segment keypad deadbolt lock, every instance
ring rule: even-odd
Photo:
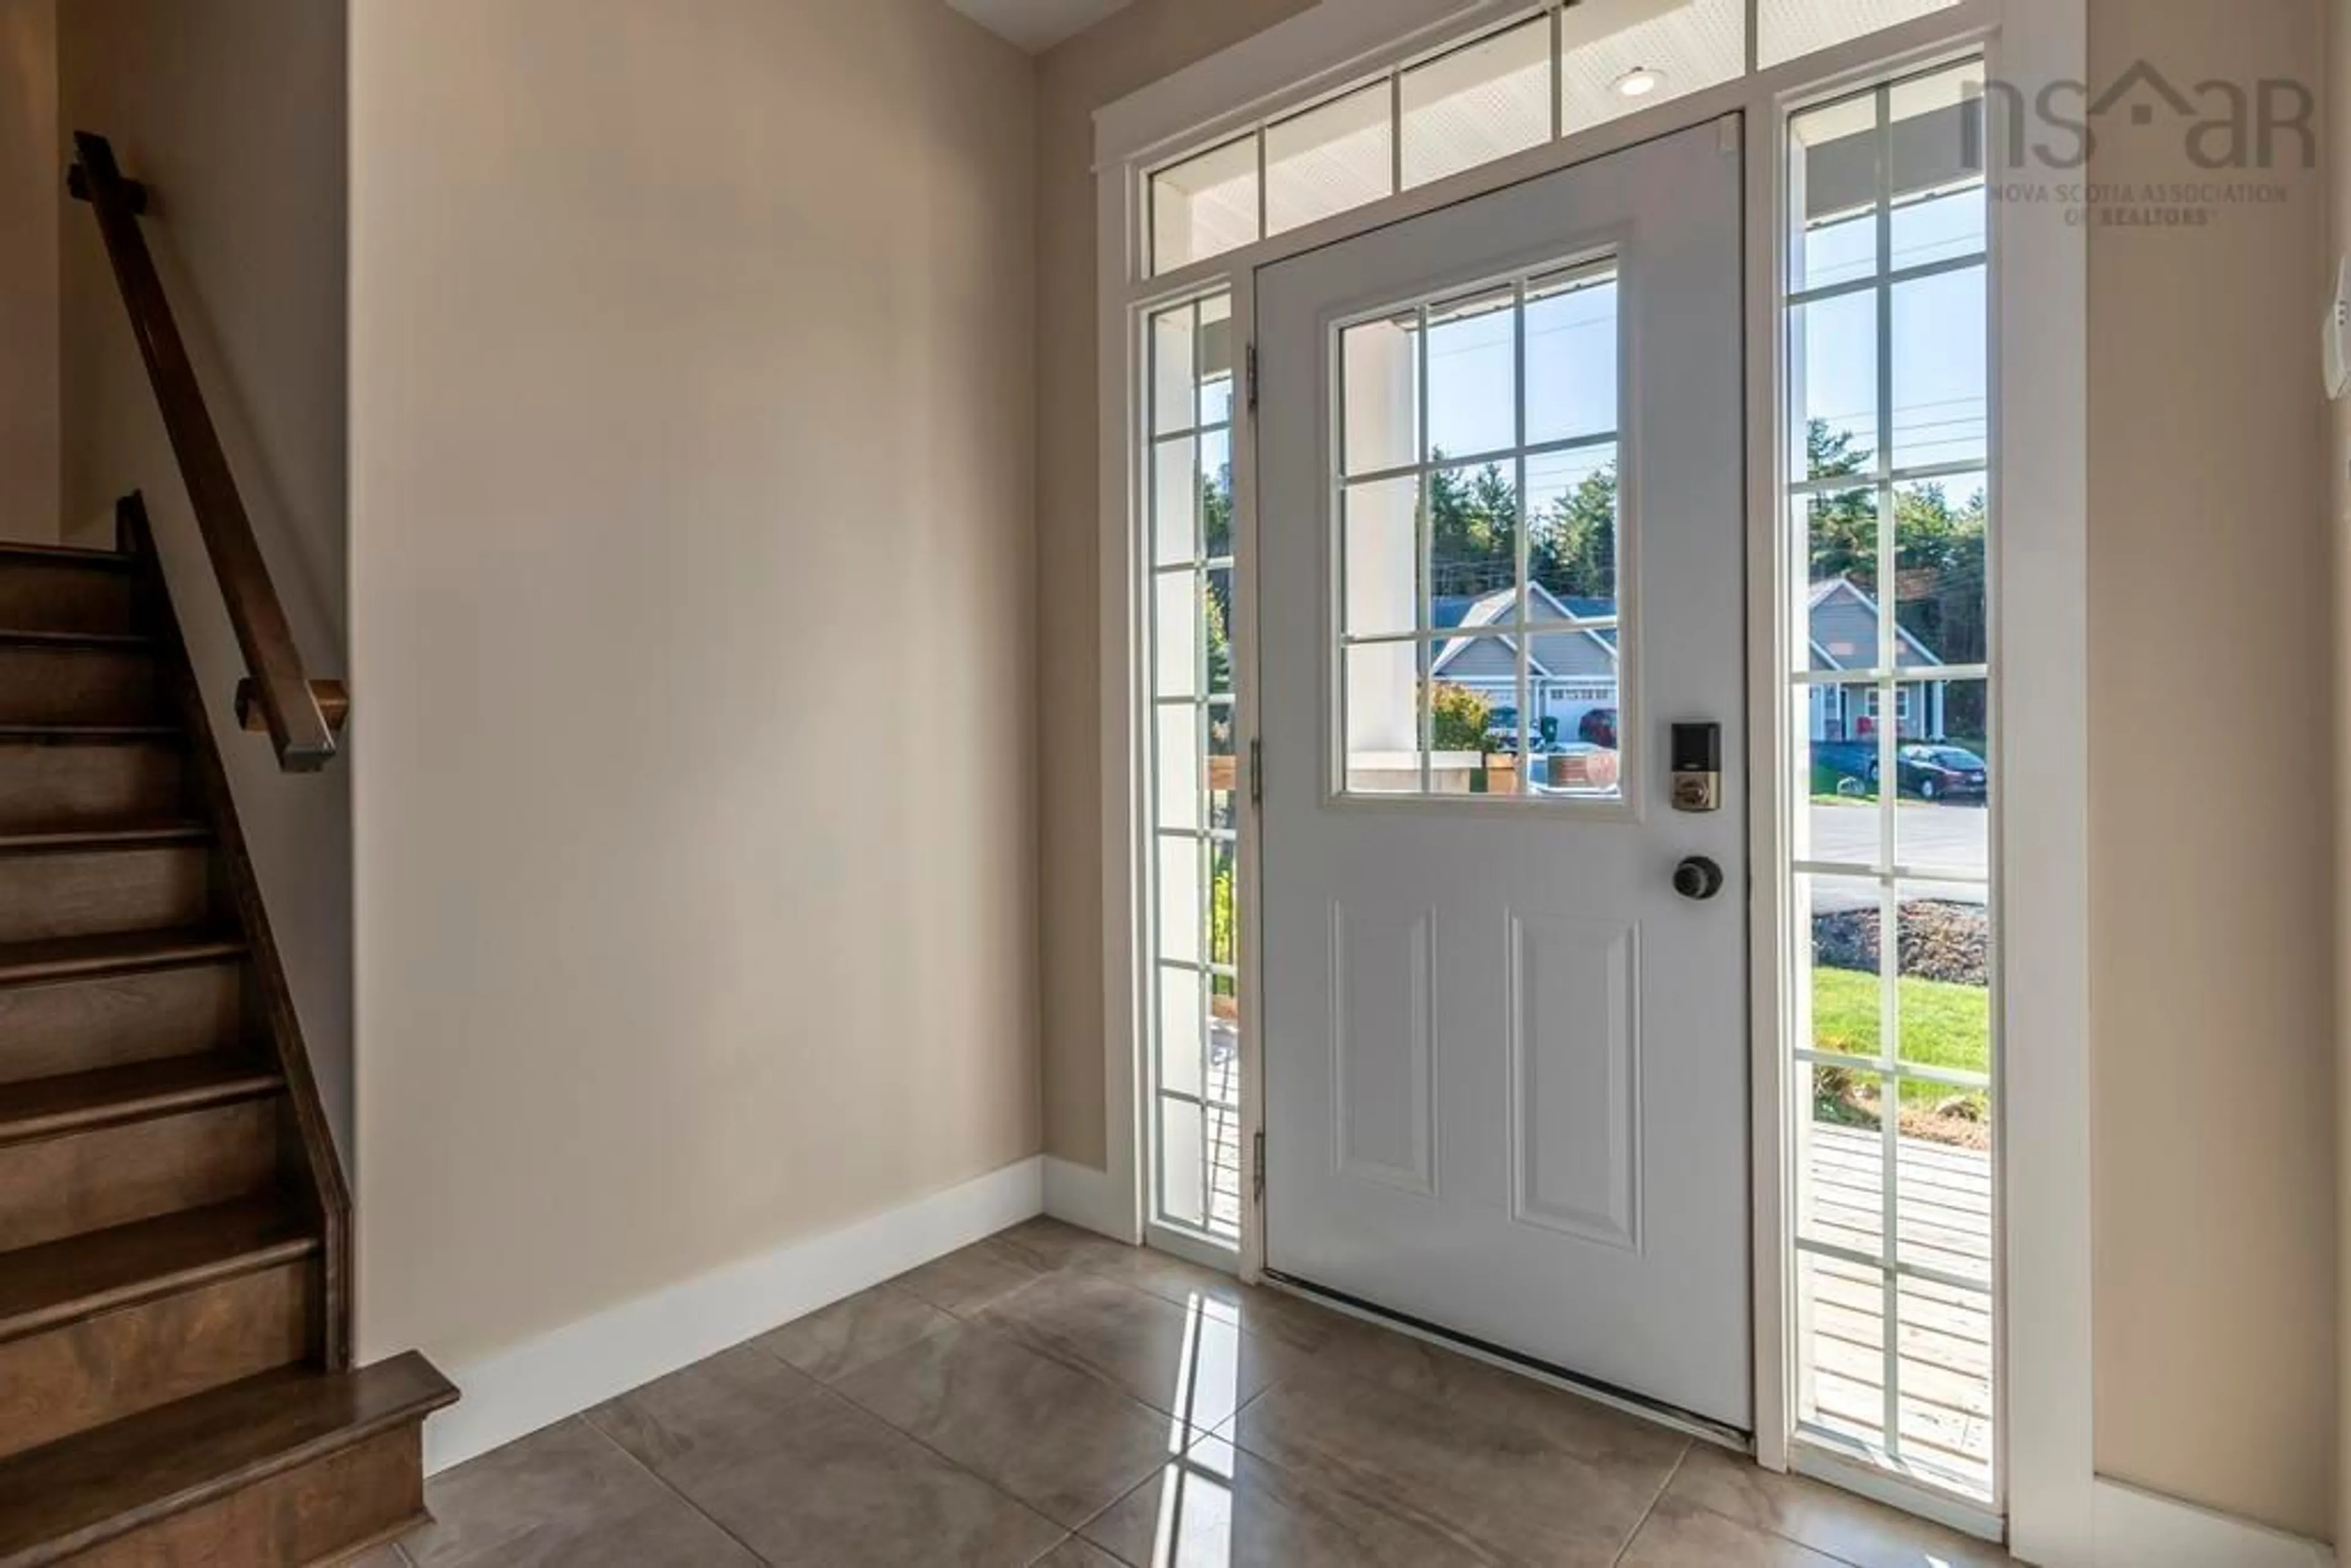
[[[1677,811],[1697,813],[1715,812],[1722,809],[1721,755],[1721,726],[1713,722],[1675,723],[1671,728],[1670,758],[1671,771],[1671,804]]]

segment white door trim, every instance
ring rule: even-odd
[[[2004,1177],[2032,1198],[2011,1209],[2004,1233],[2009,1531],[2020,1556],[2051,1565],[2097,1562],[2093,1492],[2086,861],[2086,234],[2053,205],[1996,209],[1995,275],[2034,281],[2030,291],[1995,283],[1997,428],[2003,523],[1997,570],[2005,691],[2000,725],[2006,807],[1994,853],[2001,898]],[[1141,267],[1138,176],[1150,160],[1520,8],[1505,0],[1322,0],[1322,4],[1097,112],[1105,1122],[1113,1229],[1134,1240],[1144,1232],[1136,898],[1141,770],[1135,745],[1137,532],[1134,349],[1143,308],[1246,275],[1270,261],[1732,111],[1747,113],[1755,212],[1776,212],[1781,116],[1787,101],[1839,80],[1913,65],[1992,31],[1993,73],[2021,85],[2086,78],[2086,0],[1980,0],[1651,110],[1153,279]],[[1787,1283],[1783,962],[1789,940],[1784,890],[1770,875],[1754,879],[1755,1232],[1759,1460],[1785,1469],[1791,1398],[1781,1376]],[[1771,267],[1751,266],[1748,338],[1758,417],[1753,516],[1755,636],[1773,636],[1780,499],[1772,482],[1780,319]],[[1777,750],[1779,688],[1767,658],[1752,659],[1756,865],[1781,864],[1789,775]],[[1243,922],[1243,1147],[1255,1131],[1261,1089],[1252,925]],[[1235,545],[1246,562],[1256,539],[1248,421],[1235,423]],[[1237,672],[1242,746],[1254,735],[1254,648],[1245,643]],[[1254,1202],[1245,1204],[1239,1264],[1252,1271],[1259,1260]],[[1254,815],[1244,816],[1241,885],[1255,883]],[[1750,243],[1777,260],[1768,223],[1750,223]],[[1247,340],[1248,287],[1235,287],[1236,329]]]
[[[2057,206],[1993,203],[1994,425],[1999,514],[1994,606],[2001,670],[1998,740],[2002,796],[1993,846],[2001,1007],[1998,1183],[2030,1200],[2004,1204],[2005,1442],[2012,1551],[2032,1562],[2053,1565],[2099,1562],[2094,1516],[2091,1112],[2089,1063],[2087,815],[2087,231]],[[2031,95],[2045,83],[2088,79],[2086,0],[2008,0],[1992,68]]]

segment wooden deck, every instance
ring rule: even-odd
[[[1906,1276],[1898,1280],[1895,1305],[1899,1401],[1897,1461],[1942,1484],[1988,1493],[1992,1478],[1994,1338],[1990,1298],[1992,1186],[1990,1155],[1905,1137],[1898,1147],[1895,1252],[1902,1264],[1984,1287],[1972,1290]],[[1886,1456],[1885,1374],[1886,1300],[1882,1276],[1873,1268],[1806,1254],[1799,1281],[1799,1332],[1804,1353],[1804,1422]],[[1802,1233],[1808,1239],[1876,1255],[1883,1232],[1883,1145],[1876,1130],[1816,1124],[1810,1129]]]
[[[1215,1103],[1207,1113],[1207,1141],[1210,1163],[1209,1213],[1212,1231],[1236,1240],[1239,1236],[1243,1161],[1240,1151],[1239,1081],[1239,1050],[1237,1026],[1214,1019],[1209,1025],[1210,1055],[1206,1097]]]

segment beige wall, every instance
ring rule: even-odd
[[[2326,202],[2322,179],[2294,150],[2284,167],[2238,175],[2282,184],[2287,199],[2265,205],[2214,204],[2201,228],[2094,228],[2091,242],[2091,830],[2097,1457],[2103,1473],[2307,1534],[2332,1534],[2335,1355],[2333,919],[2328,879],[2334,831],[2323,781],[2294,786],[2294,758],[2330,755],[2332,636],[2317,339]],[[2110,81],[2144,58],[2180,83],[2295,77],[2317,89],[2325,13],[2316,0],[2099,0],[2092,8],[2092,77]],[[2166,115],[2143,131],[2116,115],[2090,174],[2099,184],[2216,178],[2188,162],[2179,126]]]
[[[2210,227],[2187,233],[2098,229],[2093,235],[2093,841],[2098,1461],[2105,1473],[2312,1535],[2331,1534],[2335,1354],[2331,894],[2310,869],[2327,861],[2334,839],[2322,793],[2286,783],[2294,753],[2327,747],[2330,618],[2314,337],[2324,198],[2314,173],[2291,169],[2283,205],[2218,210]],[[1184,6],[1147,1],[1046,57],[1040,112],[1040,706],[1044,726],[1044,959],[1049,1147],[1072,1160],[1102,1161],[1096,627],[1093,240],[1087,111],[1303,5]],[[2307,73],[2320,48],[2318,0],[2094,0],[2094,76],[2108,79],[2143,56],[2182,81]],[[2207,177],[2183,162],[2178,127],[2167,120],[2143,132],[2116,124],[2092,173],[2099,180]],[[2150,779],[2175,765],[2223,792]]]
[[[1315,0],[1142,0],[1042,57],[1038,67],[1038,643],[1037,691],[1040,727],[1041,926],[1047,1146],[1058,1156],[1099,1168],[1106,1160],[1102,1033],[1101,747],[1096,239],[1092,116],[1096,110],[1311,5]]]
[[[1033,570],[1033,65],[934,0],[801,5],[763,0],[357,0],[353,30],[353,667],[368,742],[356,756],[360,1343],[365,1355],[415,1344],[455,1368],[594,1312],[1038,1153]]]
[[[0,0],[0,538],[55,543],[59,531],[60,436],[58,318],[58,248],[63,170],[57,117],[57,0]]]
[[[69,0],[60,13],[61,123],[108,135],[126,172],[152,187],[146,233],[278,591],[314,674],[344,674],[346,517],[346,11],[341,0]],[[111,544],[113,501],[134,487],[145,495],[329,1113],[349,1164],[350,1022],[350,770],[342,763],[310,777],[280,774],[265,738],[235,732],[230,700],[243,667],[92,217],[76,203],[64,210],[64,519],[70,544]]]
[[[2335,628],[2335,1052],[2337,1282],[2335,1320],[2337,1340],[2336,1433],[2335,1453],[2335,1529],[2338,1559],[2351,1557],[2351,964],[2342,961],[2344,940],[2351,931],[2351,397],[2332,408],[2329,462]],[[2330,238],[2321,289],[2331,288],[2337,259],[2351,255],[2351,0],[2331,0],[2327,57]]]

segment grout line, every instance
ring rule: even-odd
[[[583,1425],[595,1433],[626,1459],[694,1512],[740,1547],[757,1563],[769,1564],[771,1561],[702,1507],[693,1499],[646,1463],[582,1411],[578,1417]]]
[[[863,1416],[915,1448],[928,1454],[957,1474],[967,1478],[1064,1533],[1063,1537],[1031,1562],[1041,1561],[1043,1556],[1049,1555],[1075,1533],[1057,1519],[1046,1514],[1035,1504],[1013,1493],[992,1479],[975,1470],[935,1447],[919,1435],[902,1427],[882,1413],[870,1407],[843,1390],[802,1373],[821,1395],[828,1396],[843,1406]],[[925,1343],[935,1335],[926,1335],[922,1339],[858,1368],[861,1373]],[[1123,1490],[1113,1501],[1123,1500],[1127,1493]],[[976,1329],[983,1325],[967,1323]],[[957,1317],[958,1323],[967,1321]],[[949,1309],[936,1308],[944,1312]]]
[[[1642,1514],[1633,1524],[1611,1561],[1612,1565],[1620,1564],[1654,1515],[1657,1505],[1685,1467],[1697,1439],[1685,1437],[1682,1448],[1676,1460],[1660,1482]]]

